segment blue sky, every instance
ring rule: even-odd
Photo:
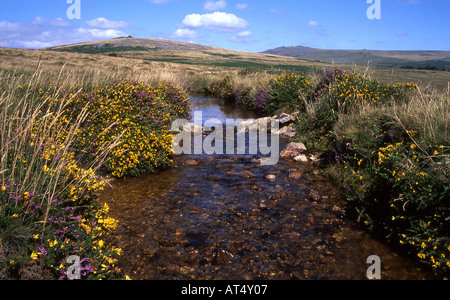
[[[257,52],[281,46],[305,46],[327,49],[417,50],[450,50],[449,18],[450,0],[369,0],[343,0],[280,0],[276,1],[258,0],[66,0],[0,0],[0,47],[37,48],[130,35],[142,38],[160,38],[246,51]],[[380,3],[380,19],[369,19],[366,12],[376,1]],[[80,5],[80,19],[73,19],[66,11],[79,1]],[[74,13],[79,10],[70,10]]]

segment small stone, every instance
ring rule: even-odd
[[[298,155],[300,156],[297,156],[293,159],[297,162],[307,163],[308,161],[308,160],[307,156],[303,155]]]
[[[276,176],[274,175],[267,175],[266,178],[266,180],[272,182],[276,181]]]
[[[254,174],[251,172],[247,170],[243,170],[245,171],[242,171],[238,174],[241,176],[242,176],[246,178],[250,178],[254,177]]]
[[[336,205],[334,205],[332,209],[333,212],[342,212],[342,209]]]
[[[295,271],[290,274],[291,279],[297,281],[306,279],[305,278],[305,274],[297,271]]]
[[[196,160],[189,160],[185,161],[185,164],[191,166],[195,166],[199,164],[200,163]]]
[[[321,194],[315,193],[313,193],[310,197],[310,199],[314,201],[318,201],[322,199],[323,198],[319,195]]]
[[[285,133],[284,134],[285,137],[290,138],[294,138],[296,135],[296,131],[293,129],[287,129],[289,130]]]
[[[216,265],[224,264],[228,264],[232,262],[232,259],[234,259],[234,255],[228,251],[221,249],[215,249],[213,252],[213,263]]]
[[[294,171],[289,173],[289,178],[292,179],[297,180],[301,178],[303,174],[303,173],[298,171]]]
[[[295,117],[291,115],[284,113],[280,115],[280,119],[279,120],[280,124],[285,124],[295,121]]]
[[[259,205],[259,208],[262,210],[268,210],[269,208],[269,206],[264,202],[266,201],[261,201]]]
[[[290,143],[286,148],[280,155],[281,158],[291,158],[296,157],[300,155],[305,151],[307,150],[305,145],[302,143]]]

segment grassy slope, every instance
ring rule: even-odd
[[[251,53],[204,46],[194,44],[160,40],[122,38],[116,39],[63,46],[40,50],[27,50],[0,48],[0,69],[13,71],[18,69],[34,72],[38,64],[48,72],[58,74],[62,66],[79,76],[87,73],[95,81],[119,74],[134,79],[148,81],[155,77],[183,84],[195,77],[221,77],[228,73],[255,73],[278,74],[289,71],[301,71],[309,73],[320,73],[322,69],[340,68],[346,70],[365,74],[372,78],[385,82],[400,81],[411,81],[423,86],[429,85],[447,91],[450,80],[450,72],[383,68],[342,65],[314,62],[291,57],[287,57],[269,54]]]
[[[49,50],[77,53],[100,54],[136,59],[138,58],[145,61],[168,62],[188,65],[201,66],[205,68],[210,67],[217,70],[217,67],[234,68],[254,68],[263,70],[278,69],[293,69],[306,70],[306,68],[321,68],[323,64],[308,62],[290,58],[236,51],[188,43],[184,43],[161,40],[126,38],[120,38],[111,40],[50,48]]]

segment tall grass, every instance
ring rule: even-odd
[[[93,193],[102,186],[100,179],[96,178],[95,170],[102,163],[109,151],[118,144],[116,140],[104,145],[102,152],[97,153],[97,161],[85,164],[85,168],[80,168],[73,146],[81,126],[86,119],[94,117],[83,108],[74,120],[68,120],[64,114],[65,108],[75,96],[68,97],[62,93],[62,87],[73,87],[77,81],[59,76],[53,82],[41,72],[37,70],[29,79],[20,74],[0,72],[0,82],[2,93],[0,97],[0,240],[1,249],[0,277],[7,278],[44,279],[44,265],[37,263],[38,255],[45,256],[49,265],[55,264],[55,271],[64,272],[56,269],[60,264],[61,253],[57,252],[53,244],[54,233],[59,223],[69,223],[71,219],[76,218],[75,211],[88,219],[88,213],[82,209],[83,205],[90,205],[92,213],[96,211]],[[50,105],[53,99],[64,98],[57,107]],[[54,223],[55,216],[59,216],[59,221]],[[68,242],[70,238],[66,236],[64,241]],[[38,251],[36,247],[47,250]],[[52,247],[48,248],[49,239]],[[67,244],[64,249],[69,249]]]
[[[185,93],[168,81],[175,82],[185,77],[170,76],[168,71],[150,74],[134,74],[123,72],[120,68],[89,71],[62,67],[57,73],[55,69],[44,71],[38,67],[32,76],[25,72],[0,72],[0,87],[3,92],[0,96],[0,226],[0,278],[19,278],[38,279],[50,272],[47,278],[67,278],[66,257],[77,255],[83,258],[82,276],[89,279],[120,278],[121,274],[115,257],[121,250],[106,245],[102,238],[105,233],[116,227],[116,221],[107,216],[108,208],[98,202],[96,194],[105,185],[97,174],[105,174],[120,177],[127,175],[136,176],[144,172],[154,172],[160,168],[172,165],[172,136],[169,131],[171,122],[177,118],[188,118],[190,113],[189,101]],[[147,80],[150,84],[124,79],[124,74]]]
[[[392,115],[402,128],[415,128],[422,139],[418,140],[412,136],[410,137],[419,145],[450,145],[449,129],[450,115],[450,95],[439,92],[429,87],[424,90],[419,89],[418,93],[411,98],[409,102],[394,106],[392,109]]]

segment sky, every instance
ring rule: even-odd
[[[443,50],[450,51],[450,0],[280,0],[276,1],[260,0],[129,0],[125,1],[113,0],[0,0],[0,47],[36,49],[60,45],[113,38],[130,35],[139,38],[165,39],[252,52],[258,52],[282,46],[304,46],[325,49],[411,50]]]

